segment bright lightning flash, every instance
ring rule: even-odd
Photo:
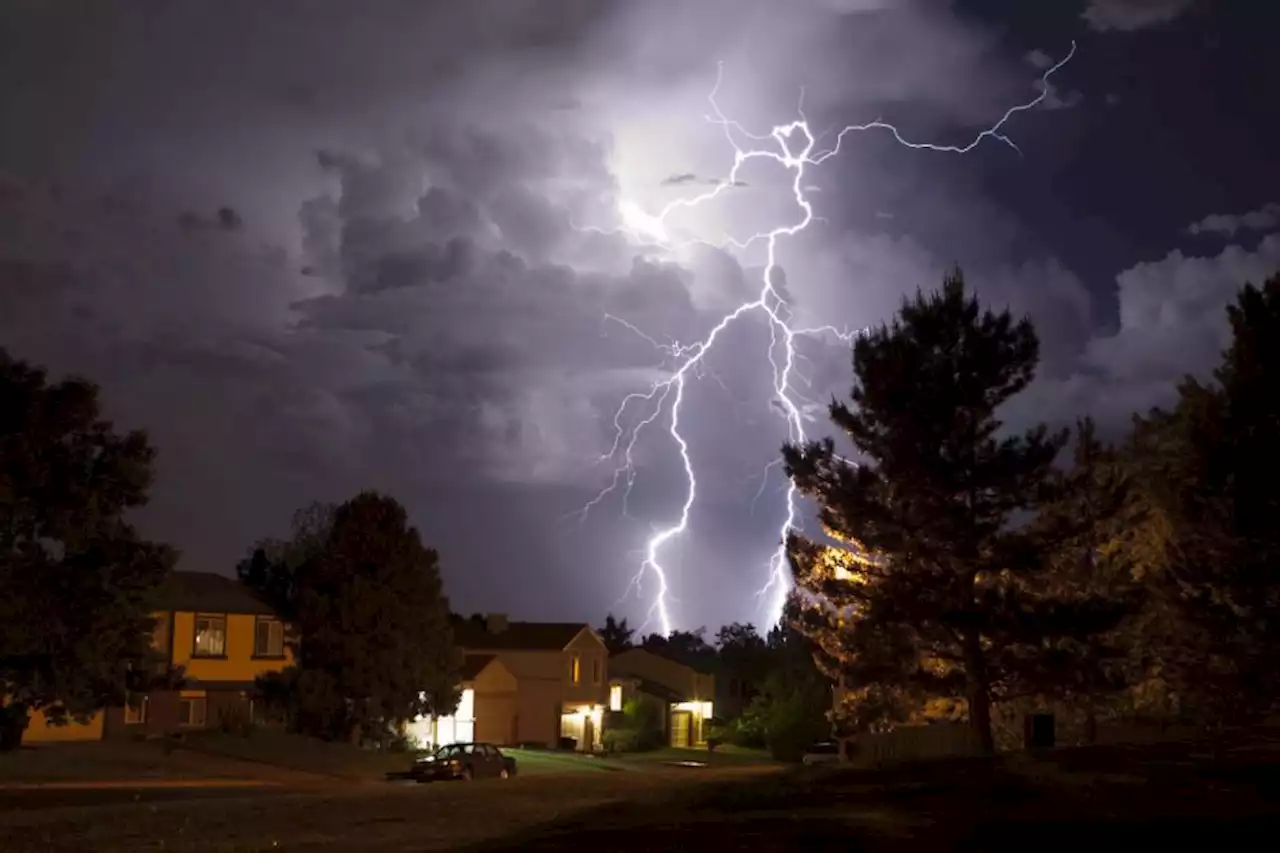
[[[855,334],[830,327],[795,328],[790,325],[790,308],[774,286],[779,241],[805,230],[816,218],[807,193],[818,189],[807,182],[807,167],[816,167],[838,154],[847,134],[875,130],[887,131],[900,145],[912,149],[965,155],[989,138],[1022,152],[1002,129],[1017,114],[1037,107],[1050,93],[1050,77],[1073,57],[1076,47],[1074,41],[1065,57],[1042,73],[1039,95],[1006,111],[1000,119],[964,145],[944,145],[908,141],[894,125],[878,120],[841,129],[831,149],[815,152],[817,141],[801,108],[798,120],[773,127],[767,135],[753,134],[723,114],[716,99],[723,73],[722,64],[708,99],[714,114],[706,119],[721,126],[735,157],[728,177],[702,195],[674,200],[653,216],[628,200],[619,205],[620,229],[586,228],[600,233],[623,233],[639,243],[671,250],[703,240],[672,241],[667,219],[679,210],[706,204],[739,183],[739,171],[751,160],[772,160],[793,173],[791,188],[800,215],[794,223],[751,235],[747,240],[726,239],[723,244],[743,249],[762,242],[766,257],[759,296],[727,313],[702,340],[691,344],[662,343],[619,317],[606,316],[648,341],[675,363],[669,377],[655,383],[648,391],[630,393],[621,402],[613,418],[615,437],[610,451],[601,458],[617,463],[610,483],[576,514],[581,518],[621,487],[626,501],[636,477],[634,453],[638,437],[670,408],[668,433],[676,444],[686,477],[687,490],[676,522],[655,531],[648,541],[640,568],[627,588],[639,587],[647,572],[652,574],[658,587],[648,616],[658,621],[664,636],[672,632],[667,573],[659,559],[664,546],[686,531],[699,488],[687,440],[682,433],[682,409],[688,380],[705,370],[704,361],[726,329],[743,316],[758,311],[766,319],[771,335],[768,358],[772,368],[775,398],[786,421],[790,442],[805,441],[803,410],[797,401],[807,402],[792,385],[797,377],[796,337],[831,334],[849,343]],[[756,593],[761,599],[769,595],[769,625],[779,621],[789,588],[786,570],[785,538],[796,526],[798,492],[791,482],[786,491],[786,513],[779,529],[779,545],[769,561],[769,581]],[[628,427],[626,422],[632,409],[639,409],[638,421]]]

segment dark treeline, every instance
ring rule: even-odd
[[[845,732],[882,730],[907,721],[967,719],[988,751],[1029,711],[1051,711],[1090,734],[1100,721],[1119,719],[1206,726],[1241,724],[1273,711],[1280,683],[1274,676],[1280,645],[1280,479],[1280,276],[1243,289],[1228,310],[1232,340],[1210,382],[1183,380],[1172,406],[1134,417],[1130,431],[1114,445],[1103,443],[1088,418],[1073,430],[1009,429],[1001,420],[1002,406],[1031,383],[1039,355],[1032,324],[981,308],[957,271],[938,292],[908,300],[894,320],[861,338],[853,348],[854,387],[849,404],[833,402],[830,417],[855,450],[847,459],[830,439],[783,449],[788,473],[819,508],[823,538],[794,537],[788,544],[798,588],[787,618],[815,643],[820,669],[845,687],[835,718]]]

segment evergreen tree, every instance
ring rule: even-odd
[[[1247,284],[1227,311],[1233,338],[1210,385],[1188,379],[1180,386],[1177,404],[1171,411],[1154,411],[1134,425],[1135,458],[1143,467],[1143,497],[1158,524],[1141,555],[1151,562],[1161,586],[1165,631],[1160,635],[1162,668],[1185,709],[1204,719],[1234,719],[1270,710],[1279,697],[1273,674],[1280,663],[1280,505],[1280,471],[1280,401],[1275,389],[1280,387],[1280,278],[1277,274],[1259,288]]]
[[[442,591],[436,552],[423,547],[403,508],[392,498],[366,491],[333,510],[331,518],[322,510],[307,514],[290,549],[259,548],[239,567],[242,579],[275,599],[292,625],[296,668],[263,686],[270,695],[288,694],[296,728],[325,738],[357,740],[422,715],[452,713],[458,701],[459,654],[454,646],[448,602]]]
[[[154,677],[164,677],[150,648],[159,593],[177,557],[169,547],[145,540],[124,519],[125,513],[146,503],[155,453],[142,432],[119,434],[100,416],[97,386],[77,378],[49,384],[43,371],[0,352],[0,750],[17,748],[31,712],[40,709],[50,721],[83,720],[103,706],[123,704],[129,690],[146,690]]]
[[[626,617],[618,621],[611,613],[607,615],[605,625],[597,632],[611,655],[633,648],[633,637],[636,631],[628,627]]]
[[[847,550],[848,556],[833,556],[829,547],[795,536],[788,545],[800,588],[834,595],[825,607],[832,636],[819,637],[827,663],[852,689],[872,685],[927,697],[962,698],[983,751],[992,752],[991,702],[1053,689],[1057,681],[1088,661],[1088,639],[1114,626],[1122,611],[1111,601],[1086,594],[1051,596],[1040,585],[1051,569],[1056,546],[1072,532],[1037,516],[1037,511],[1061,496],[1069,483],[1053,462],[1070,435],[1038,427],[1021,434],[1003,434],[997,409],[1031,382],[1038,359],[1038,342],[1030,322],[982,310],[957,271],[948,276],[940,292],[905,302],[896,320],[860,338],[853,348],[853,408],[834,401],[829,413],[867,462],[857,466],[838,455],[831,439],[783,448],[786,468],[800,490],[819,504],[822,524]]]

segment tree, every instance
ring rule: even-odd
[[[832,727],[828,717],[832,698],[831,684],[815,667],[813,643],[790,625],[788,620],[771,630],[766,640],[760,641],[762,671],[758,692],[735,727],[740,739],[747,740],[757,731],[774,759],[797,762],[813,742],[829,735]],[[795,607],[794,602],[787,607],[787,613],[794,617]]]
[[[828,668],[852,687],[874,686],[936,698],[962,698],[982,750],[992,752],[991,702],[1053,689],[1053,680],[1088,659],[1087,640],[1114,626],[1122,613],[1109,601],[1085,594],[1057,597],[1045,594],[1038,584],[1050,570],[1055,547],[1069,532],[1038,521],[1035,513],[1070,487],[1053,463],[1070,435],[1040,426],[1020,434],[1005,433],[996,411],[1033,380],[1039,343],[1030,322],[980,309],[958,270],[947,276],[940,292],[906,301],[894,321],[859,338],[853,349],[853,408],[833,400],[829,413],[867,462],[856,466],[837,453],[831,439],[783,448],[784,462],[797,487],[820,506],[820,519],[836,547],[793,536],[788,548],[799,586],[826,602],[806,608],[799,623],[818,632]]]
[[[129,690],[145,690],[153,677],[163,676],[151,651],[154,610],[163,584],[177,559],[173,549],[144,539],[123,519],[126,511],[145,505],[155,453],[142,431],[119,434],[100,414],[97,386],[75,377],[51,384],[43,371],[0,351],[0,750],[17,748],[31,711],[40,710],[52,721],[83,720],[105,705],[123,704]]]
[[[706,671],[714,669],[716,664],[716,649],[705,640],[706,628],[701,627],[692,631],[675,630],[665,636],[655,633],[649,635],[642,641],[642,647],[675,661],[700,670]]]
[[[239,566],[241,579],[268,595],[285,596],[280,610],[292,622],[296,667],[283,677],[293,703],[294,726],[303,732],[331,739],[360,740],[364,734],[406,722],[422,715],[452,713],[458,701],[459,656],[453,644],[448,601],[442,593],[437,554],[422,546],[417,530],[408,525],[406,511],[393,499],[374,492],[363,492],[335,509],[324,537],[315,526],[301,525],[301,531],[315,537],[307,541],[296,540],[273,557],[262,547]],[[278,694],[280,683],[265,686]],[[310,516],[323,520],[324,512]]]
[[[1280,440],[1280,404],[1274,391],[1280,384],[1280,274],[1257,286],[1245,285],[1227,312],[1233,338],[1210,385],[1187,378],[1179,388],[1178,401],[1171,411],[1156,410],[1137,421],[1131,441],[1143,475],[1143,498],[1152,517],[1160,522],[1136,554],[1149,563],[1162,595],[1160,660],[1163,672],[1185,711],[1192,708],[1202,721],[1234,720],[1269,711],[1280,697],[1273,674],[1280,663],[1280,529],[1274,521],[1280,514],[1280,463],[1275,448]]]
[[[607,615],[605,625],[597,632],[611,655],[624,651],[633,647],[633,637],[636,631],[628,627],[626,618],[617,621],[611,612]]]

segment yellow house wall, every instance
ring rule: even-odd
[[[642,649],[632,649],[614,656],[610,662],[613,675],[637,677],[658,684],[689,700],[713,701],[715,692],[714,675],[701,673],[693,669]]]
[[[197,614],[192,612],[177,612],[173,614],[172,657],[174,665],[183,666],[187,677],[205,681],[249,682],[261,675],[282,670],[292,664],[292,654],[286,645],[283,658],[254,658],[256,616],[251,614],[227,614],[226,657],[215,658],[193,657],[195,619]]]
[[[49,722],[43,712],[35,711],[30,714],[28,726],[23,736],[23,741],[28,743],[39,742],[60,742],[101,740],[103,736],[103,728],[104,715],[98,711],[85,723],[78,723],[70,719],[66,725],[56,725]]]

